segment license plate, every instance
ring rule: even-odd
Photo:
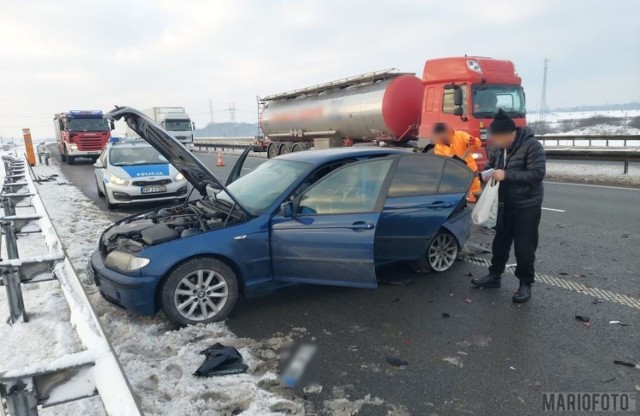
[[[152,193],[159,193],[168,191],[166,186],[148,186],[146,187],[142,187],[141,189],[141,193],[145,194]]]

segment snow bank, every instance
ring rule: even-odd
[[[237,337],[222,323],[195,326],[176,330],[161,314],[153,318],[134,316],[106,302],[99,294],[95,286],[85,286],[90,300],[123,366],[129,380],[147,415],[246,415],[293,415],[304,414],[303,405],[292,397],[283,397],[275,374],[267,370],[263,361],[257,357],[257,342]],[[68,255],[78,274],[83,276],[85,266],[91,253],[95,248],[100,234],[110,222],[106,214],[97,207],[78,189],[69,183],[59,170],[56,161],[52,160],[52,166],[37,166],[33,169],[40,176],[58,175],[57,180],[41,183],[38,188]],[[234,346],[240,351],[249,367],[248,374],[199,379],[192,376],[204,357],[198,353],[216,342]]]
[[[624,126],[620,126],[605,124],[599,124],[597,125],[580,128],[566,132],[558,133],[552,133],[552,135],[565,135],[569,136],[592,135],[640,135],[640,129]]]

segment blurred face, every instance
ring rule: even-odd
[[[446,131],[442,132],[433,134],[433,139],[434,143],[439,144],[449,144],[451,133],[450,129]]]
[[[515,138],[516,132],[514,131],[509,133],[491,133],[490,139],[493,145],[499,148],[509,148],[513,142]]]

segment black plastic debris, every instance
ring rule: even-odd
[[[236,348],[224,346],[224,345],[217,343],[199,353],[205,355],[204,361],[194,374],[197,377],[204,377],[217,376],[244,373],[249,369],[247,365],[243,363],[243,358]]]
[[[582,322],[586,322],[585,323],[590,321],[590,318],[588,316],[576,315],[575,314],[575,319]]]
[[[396,286],[404,286],[409,285],[413,283],[413,279],[404,279],[400,280],[385,280],[380,282],[387,285]]]
[[[469,272],[463,275],[466,277],[473,277],[473,273],[471,272]]]
[[[393,366],[398,367],[405,366],[409,364],[407,361],[395,356],[386,356],[385,358],[387,362]]]
[[[635,364],[635,363],[618,360],[613,360],[614,364],[628,367],[640,370],[640,364]]]
[[[446,312],[443,312],[442,314],[442,318],[449,318],[450,316],[450,314]]]

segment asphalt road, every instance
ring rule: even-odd
[[[542,415],[542,392],[632,392],[640,382],[640,371],[614,365],[614,359],[640,363],[640,279],[637,274],[640,227],[639,215],[640,190],[547,182],[537,266],[541,276],[529,303],[518,306],[510,301],[517,284],[515,277],[506,278],[501,290],[474,290],[469,285],[470,277],[484,274],[486,268],[468,261],[459,261],[450,272],[418,276],[399,266],[379,270],[380,288],[373,290],[302,286],[252,301],[241,301],[227,323],[236,335],[265,341],[265,350],[271,338],[289,334],[297,343],[311,343],[319,347],[305,378],[323,386],[321,392],[304,392],[301,384],[295,392],[305,399],[310,413],[336,413],[341,409],[360,409],[359,415],[409,414],[414,415]],[[66,177],[105,210],[107,205],[96,194],[91,163],[61,167]],[[237,156],[225,155],[226,167],[216,167],[214,154],[198,155],[220,178],[226,177]],[[491,233],[475,228],[471,239],[475,248],[491,242]],[[385,357],[399,357],[409,364],[398,367],[389,364]],[[114,219],[147,207],[110,212]],[[265,160],[261,158],[249,158],[246,167],[250,170]],[[590,316],[590,327],[575,319],[575,315]],[[490,258],[488,253],[476,253],[476,263]],[[628,326],[608,323],[612,320],[621,321]]]

